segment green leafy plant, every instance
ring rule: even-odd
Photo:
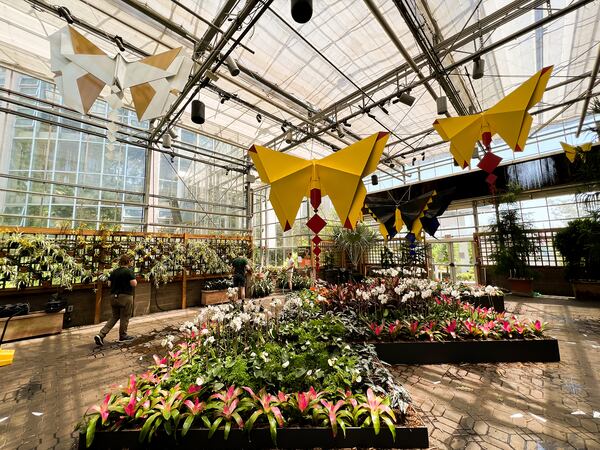
[[[338,249],[347,253],[354,268],[356,270],[361,259],[364,253],[368,251],[373,245],[376,239],[376,236],[373,230],[368,226],[359,222],[353,230],[339,227],[334,228],[333,233],[333,238],[335,245]]]
[[[600,214],[596,213],[589,218],[582,218],[573,220],[568,223],[567,227],[557,233],[554,240],[556,247],[563,257],[565,262],[566,275],[568,279],[577,279],[600,280]]]

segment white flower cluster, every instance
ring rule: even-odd
[[[237,295],[237,288],[232,287],[228,287],[227,292],[227,296],[229,300],[233,300]]]
[[[166,347],[168,347],[169,350],[172,350],[174,345],[175,337],[174,335],[167,335],[161,342],[161,346]]]

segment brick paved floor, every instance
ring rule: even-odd
[[[539,317],[553,324],[550,334],[560,339],[561,362],[548,364],[508,364],[396,366],[392,369],[409,391],[429,428],[432,448],[525,448],[540,449],[577,448],[600,449],[600,417],[594,419],[593,411],[600,413],[600,306],[552,298],[540,298],[506,302],[510,311]],[[12,365],[0,368],[0,449],[74,449],[73,428],[89,405],[99,402],[104,391],[112,385],[126,382],[128,374],[143,371],[151,362],[152,354],[164,352],[159,343],[163,336],[197,314],[197,307],[186,310],[157,314],[131,319],[130,332],[140,337],[130,345],[108,343],[98,350],[91,340],[99,326],[66,330],[60,335],[7,344],[6,348],[16,348],[15,360]],[[107,339],[116,339],[117,330],[113,329]],[[572,415],[580,410],[586,415]]]

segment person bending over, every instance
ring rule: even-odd
[[[134,273],[130,268],[131,262],[131,258],[127,255],[121,255],[119,262],[119,267],[111,272],[108,282],[110,289],[112,314],[110,318],[98,334],[94,338],[96,344],[100,346],[104,344],[104,338],[119,320],[119,342],[132,341],[134,337],[127,334],[127,330],[133,307],[133,295],[134,289],[137,284]]]
[[[246,275],[249,270],[248,260],[242,256],[238,256],[232,260],[231,264],[234,270],[233,275],[233,281],[234,287],[238,288],[238,300],[244,300],[245,298]]]

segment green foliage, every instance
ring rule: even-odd
[[[335,245],[338,249],[347,253],[355,269],[356,269],[364,253],[368,251],[373,245],[376,239],[376,235],[372,228],[362,223],[358,223],[353,231],[352,230],[340,227],[335,227],[333,231],[333,238]]]
[[[273,292],[274,288],[272,280],[268,277],[265,276],[264,278],[255,278],[253,282],[251,296],[253,298],[260,298],[265,297],[269,295]]]
[[[528,266],[528,257],[536,252],[538,247],[534,241],[528,236],[527,231],[531,229],[530,225],[522,222],[519,212],[515,209],[509,209],[500,213],[500,217],[498,221],[490,227],[495,248],[490,257],[495,261],[495,265],[497,273],[507,276],[518,278],[519,277],[528,278],[534,275]]]
[[[591,217],[578,219],[569,222],[567,227],[556,234],[554,242],[556,247],[563,257],[565,261],[566,275],[568,279],[581,279],[600,280],[600,219],[597,213]]]

